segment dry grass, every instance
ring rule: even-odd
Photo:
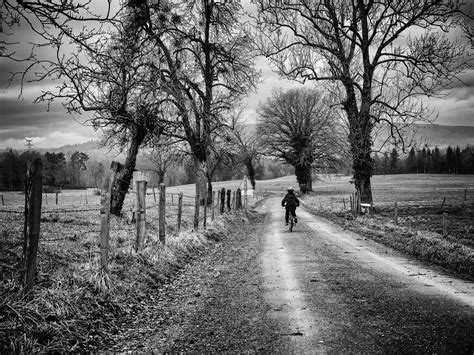
[[[373,193],[376,212],[375,216],[361,216],[354,218],[349,210],[349,197],[353,187],[344,176],[315,184],[313,193],[304,199],[315,213],[324,215],[347,227],[421,259],[436,263],[462,273],[474,276],[474,176],[452,175],[392,175],[373,177]],[[397,202],[398,216],[398,225],[394,222],[395,202]],[[443,236],[443,215],[447,222],[447,235]],[[346,203],[346,209],[344,209],[343,198]]]
[[[38,280],[33,292],[25,298],[21,292],[20,278],[23,222],[21,213],[0,212],[1,235],[0,246],[2,252],[0,258],[2,288],[0,292],[0,351],[11,353],[92,351],[99,345],[106,344],[114,333],[123,325],[124,320],[135,319],[150,306],[150,298],[184,266],[214,243],[231,234],[235,223],[241,223],[242,216],[238,213],[217,216],[213,224],[208,213],[208,230],[191,231],[194,210],[188,202],[183,209],[183,221],[180,234],[176,230],[177,210],[176,199],[167,206],[167,238],[165,246],[160,243],[158,235],[158,209],[148,210],[147,223],[148,232],[144,248],[138,255],[134,250],[136,227],[131,223],[129,213],[123,218],[112,217],[109,263],[110,276],[99,272],[99,212],[93,204],[73,206],[74,195],[69,206],[43,206],[41,225],[40,248],[38,254]],[[10,211],[22,211],[21,205],[4,206]]]

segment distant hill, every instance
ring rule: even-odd
[[[440,148],[450,146],[448,145],[454,146],[458,145],[462,148],[469,144],[474,146],[474,126],[449,126],[433,124],[415,124],[416,131],[415,140],[418,146],[424,146],[425,144],[431,147],[439,146]],[[256,124],[247,125],[247,130],[250,132],[254,132],[258,129]]]
[[[417,131],[415,140],[419,146],[427,145],[431,147],[437,146],[441,148],[449,145],[454,146],[458,145],[462,148],[469,144],[474,146],[474,126],[449,126],[433,124],[420,124],[416,125]],[[124,153],[119,153],[116,149],[112,150],[108,148],[99,148],[99,141],[90,141],[85,143],[72,145],[68,145],[58,148],[46,148],[36,149],[42,153],[48,152],[63,152],[67,157],[76,151],[80,151],[84,152],[92,159],[98,161],[108,161],[113,160],[124,161]],[[250,124],[245,127],[248,132],[254,132],[258,129],[256,124]]]
[[[84,152],[88,155],[91,160],[100,161],[108,161],[112,159],[122,161],[123,155],[116,150],[112,150],[106,147],[100,147],[100,141],[90,141],[84,143],[64,146],[57,148],[45,148],[37,149],[40,153],[51,152],[57,153],[61,152],[68,156],[72,155],[76,151]]]
[[[437,146],[440,147],[454,146],[458,145],[462,148],[469,144],[474,146],[474,126],[448,126],[432,124],[419,124],[417,128],[416,140],[422,145],[426,144],[431,147]]]

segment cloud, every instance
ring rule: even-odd
[[[439,115],[435,123],[445,125],[468,126],[474,126],[474,86],[465,86],[463,87],[456,87],[451,90],[449,96],[443,99],[430,99],[429,102],[432,107],[439,113]]]
[[[12,138],[0,139],[0,150],[6,148],[21,149],[25,149],[26,139],[32,139],[33,147],[36,148],[55,148],[67,145],[82,143],[98,139],[98,134],[92,130],[89,126],[87,130],[78,130],[71,132],[54,131],[44,136],[29,136],[27,135],[22,138]]]
[[[93,139],[97,139],[98,135],[91,127],[85,126],[78,122],[80,117],[82,122],[89,116],[85,115],[77,116],[68,115],[64,109],[58,104],[53,104],[47,112],[47,105],[41,104],[34,105],[30,100],[18,100],[10,95],[0,95],[0,148],[10,147],[21,148],[24,146],[24,141],[25,137],[33,137],[36,142],[46,147],[57,147],[65,144],[77,143]]]

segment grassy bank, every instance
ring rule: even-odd
[[[2,353],[13,353],[92,351],[110,341],[111,336],[126,325],[140,320],[140,315],[149,310],[157,293],[162,291],[183,266],[203,253],[215,243],[239,231],[238,226],[254,217],[252,213],[239,212],[218,216],[206,231],[188,231],[169,236],[165,247],[159,242],[158,235],[150,234],[143,252],[136,254],[133,248],[133,238],[123,233],[111,233],[110,279],[99,273],[98,236],[95,232],[86,233],[84,226],[89,224],[83,219],[71,219],[67,216],[56,216],[54,222],[68,226],[77,233],[65,233],[63,238],[51,239],[40,244],[38,267],[38,282],[30,296],[23,298],[18,280],[21,260],[21,240],[18,228],[4,229],[1,242],[2,285],[0,311],[0,349]],[[96,231],[96,225],[91,230]]]
[[[372,239],[422,260],[437,264],[466,275],[474,276],[474,193],[471,176],[431,175],[415,175],[374,176],[372,187],[376,211],[375,215],[354,217],[349,210],[349,197],[353,187],[344,177],[316,182],[313,187],[314,191],[304,199],[312,212],[326,217],[346,228],[362,234]],[[446,222],[446,235],[443,235],[443,218]],[[395,223],[395,202],[397,202],[397,223]]]
[[[438,233],[425,230],[418,230],[414,227],[397,225],[389,218],[380,215],[370,216],[360,216],[354,217],[351,213],[345,212],[332,212],[327,210],[323,211],[317,208],[308,207],[311,212],[329,219],[347,229],[362,235],[394,249],[415,257],[418,259],[439,265],[472,278],[474,278],[474,249],[460,242],[455,238],[449,236],[445,237]]]

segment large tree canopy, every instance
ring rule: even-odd
[[[341,143],[341,131],[334,111],[329,105],[327,99],[318,90],[303,89],[291,89],[287,91],[274,91],[272,96],[258,108],[258,132],[263,151],[268,155],[279,159],[295,168],[295,172],[302,194],[312,190],[312,170],[322,171],[336,167],[345,152]]]
[[[268,57],[282,74],[291,79],[325,81],[334,84],[334,89],[347,116],[348,136],[351,146],[353,168],[356,188],[360,191],[363,202],[372,202],[370,179],[373,171],[371,155],[374,128],[382,124],[388,125],[393,138],[403,139],[402,130],[426,116],[428,112],[421,99],[422,95],[440,95],[442,89],[467,68],[472,67],[467,46],[461,41],[449,38],[449,31],[466,25],[466,15],[459,1],[363,0],[285,0],[281,1],[255,0],[258,8],[256,37],[262,54]]]

